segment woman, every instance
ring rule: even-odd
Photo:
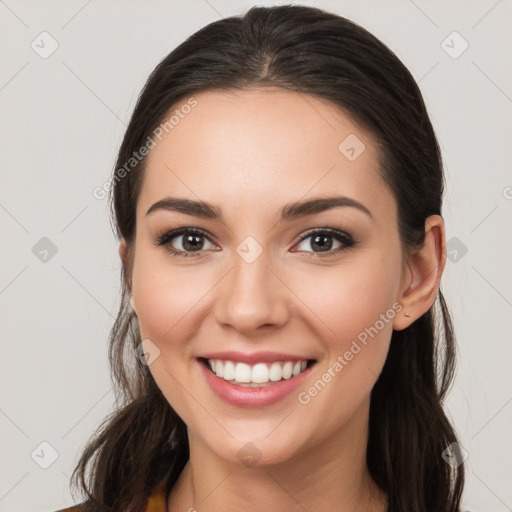
[[[420,92],[410,73],[390,50],[361,27],[341,17],[309,6],[253,7],[246,15],[217,21],[198,31],[172,52],[155,68],[140,96],[119,152],[112,182],[113,214],[123,266],[123,291],[119,315],[111,333],[109,353],[119,393],[119,409],[106,420],[84,452],[74,472],[75,483],[85,491],[87,501],[70,511],[301,510],[458,512],[465,477],[455,432],[441,405],[453,377],[455,344],[450,317],[439,286],[446,259],[444,222],[441,216],[443,173],[439,147]]]

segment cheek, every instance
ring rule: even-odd
[[[195,411],[194,403],[183,390],[187,388],[193,361],[189,356],[190,349],[188,341],[196,334],[202,305],[211,286],[211,280],[206,279],[199,267],[173,267],[168,260],[173,255],[158,255],[153,251],[142,248],[137,255],[132,274],[133,292],[142,340],[148,339],[155,343],[159,350],[158,355],[150,365],[149,369],[157,385],[174,409],[187,424],[194,424]],[[201,417],[202,422],[208,420]]]
[[[174,268],[166,261],[167,255],[163,258],[146,255],[141,250],[139,259],[135,262],[133,272],[133,293],[136,300],[136,308],[142,337],[158,340],[162,343],[169,339],[180,339],[191,334],[189,323],[193,318],[197,321],[197,313],[201,307],[201,301],[206,296],[211,287],[211,278],[206,277],[199,266]],[[168,258],[174,257],[170,254]]]
[[[365,254],[351,260],[347,259],[347,263],[328,270],[322,267],[310,268],[297,283],[297,294],[317,317],[316,323],[326,335],[325,340],[332,358],[340,352],[346,350],[352,341],[358,337],[363,338],[368,329],[376,336],[372,327],[377,327],[379,339],[388,339],[392,331],[392,321],[399,306],[395,303],[399,287],[400,271],[400,256],[398,251],[383,251],[369,251]]]
[[[379,255],[372,254],[370,258],[362,258],[336,271],[309,273],[302,283],[298,294],[302,297],[309,293],[304,301],[315,314],[316,331],[320,334],[327,356],[317,368],[317,379],[299,391],[297,398],[306,415],[324,418],[324,428],[311,438],[315,442],[335,431],[341,425],[346,423],[367,400],[386,360],[393,328],[393,318],[401,307],[396,302],[400,273],[400,255],[387,255],[383,252]]]

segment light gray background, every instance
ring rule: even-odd
[[[186,37],[209,22],[247,10],[254,2],[216,0],[179,2],[90,0],[55,2],[0,0],[0,48],[1,162],[0,219],[2,233],[0,271],[0,297],[2,342],[0,412],[1,444],[0,511],[47,512],[73,504],[67,484],[81,447],[113,405],[106,355],[108,333],[117,310],[119,267],[116,242],[109,226],[107,201],[94,199],[91,190],[108,180],[125,126],[144,81],[157,62]],[[331,10],[362,24],[394,50],[420,83],[443,151],[448,184],[444,210],[450,254],[442,285],[455,319],[460,354],[457,378],[446,407],[469,455],[465,505],[475,512],[512,511],[511,458],[512,389],[510,384],[512,296],[511,269],[512,149],[511,0],[451,1],[402,0],[398,1],[338,1],[302,2]],[[42,237],[48,237],[58,250],[44,262],[31,250]],[[45,60],[39,53],[51,50],[51,40],[42,32],[47,30],[60,46]],[[463,49],[464,39],[470,47],[456,59],[452,57]],[[51,463],[54,449],[59,455],[46,470],[39,466]]]

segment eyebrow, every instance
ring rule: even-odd
[[[373,219],[373,216],[368,208],[358,201],[354,199],[344,196],[333,196],[329,197],[322,197],[290,203],[284,206],[278,213],[278,222],[291,220],[325,211],[333,208],[342,207],[352,207],[361,211]],[[210,203],[183,198],[168,197],[154,203],[148,210],[146,215],[149,215],[159,210],[168,210],[208,219],[211,219],[223,221],[222,211]]]

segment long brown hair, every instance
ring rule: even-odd
[[[112,221],[118,237],[123,237],[130,247],[134,239],[136,205],[146,159],[133,159],[174,106],[205,90],[229,90],[256,87],[276,86],[329,100],[372,134],[381,151],[379,170],[397,200],[400,238],[404,249],[422,245],[426,217],[441,213],[444,180],[440,150],[420,90],[408,70],[384,44],[357,24],[337,15],[306,6],[253,7],[245,15],[219,20],[197,31],[158,64],[142,90],[118,153],[111,189]],[[453,468],[441,458],[444,450],[458,439],[442,407],[454,374],[455,342],[449,312],[440,289],[433,307],[403,331],[394,331],[385,365],[371,393],[367,466],[376,483],[388,496],[389,512],[458,512],[464,483],[464,465]],[[146,365],[136,356],[141,340],[137,319],[129,305],[130,257],[121,277],[122,291],[120,309],[110,335],[109,355],[117,398],[115,411],[106,419],[86,447],[73,474],[73,483],[86,495],[89,511],[140,512],[153,488],[163,482],[168,493],[189,458],[186,427],[159,390]]]

